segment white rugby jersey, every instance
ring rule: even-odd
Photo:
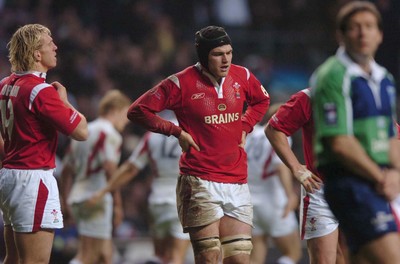
[[[165,203],[176,204],[176,185],[179,172],[179,159],[182,153],[178,140],[174,137],[169,137],[159,133],[147,132],[143,137],[129,158],[129,162],[130,162],[140,169],[142,169],[149,163],[154,174],[152,185],[152,191],[149,198],[149,203],[156,204]],[[174,119],[172,122],[177,123]]]
[[[246,140],[245,149],[247,154],[248,168],[248,182],[250,190],[252,194],[257,193],[265,193],[265,185],[266,179],[277,175],[277,166],[283,164],[283,163],[273,149],[269,141],[265,135],[263,126],[257,124],[252,132],[247,136]],[[291,145],[291,138],[289,138],[289,142]]]
[[[79,142],[74,140],[71,141],[70,147],[63,160],[63,164],[69,164],[73,166],[75,173],[74,183],[68,198],[68,204],[81,202],[92,196],[94,192],[106,186],[107,180],[106,174],[103,165],[106,160],[118,164],[120,160],[121,152],[122,136],[107,119],[99,118],[88,124],[89,136],[88,140]]]

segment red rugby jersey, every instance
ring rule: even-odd
[[[322,178],[320,174],[317,170],[314,165],[313,143],[314,131],[314,125],[312,113],[312,107],[310,98],[311,94],[310,89],[304,89],[291,96],[291,98],[283,105],[279,109],[275,115],[269,120],[269,124],[275,129],[282,132],[287,136],[293,135],[298,129],[302,128],[303,152],[305,161],[307,168],[315,174]]]
[[[180,160],[180,170],[182,174],[190,174],[209,181],[232,183],[247,183],[247,161],[244,149],[240,147],[242,131],[250,132],[255,124],[261,120],[269,106],[269,95],[256,77],[245,68],[232,64],[228,74],[221,83],[221,88],[218,93],[218,85],[213,77],[201,69],[201,65],[197,64],[169,77],[144,94],[133,103],[128,111],[128,118],[133,122],[141,125],[151,131],[178,137],[182,129],[189,133],[200,147],[199,152],[192,148],[187,152],[183,153]],[[179,123],[179,127],[155,115],[154,114],[165,109],[174,110]],[[246,103],[248,108],[242,115]]]
[[[55,168],[55,155],[57,144],[57,130],[69,136],[79,123],[81,119],[78,113],[66,107],[60,99],[58,94],[55,88],[45,82],[45,74],[36,72],[35,73],[13,74],[3,79],[0,83],[0,109],[1,117],[0,121],[2,138],[4,139],[4,148],[5,156],[3,160],[3,167],[17,169],[46,169]]]

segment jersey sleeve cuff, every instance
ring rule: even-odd
[[[253,129],[253,127],[248,124],[249,123],[243,122],[242,123],[243,131],[245,131],[248,135]]]
[[[171,134],[177,138],[179,138],[180,135],[182,131],[182,128],[178,126],[174,126],[172,130],[172,133]]]

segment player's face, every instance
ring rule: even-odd
[[[232,46],[228,44],[229,45],[224,45],[213,49],[209,52],[208,59],[208,68],[210,73],[218,80],[222,78],[227,76],[232,60]]]
[[[42,46],[39,50],[40,54],[40,64],[44,71],[46,71],[55,67],[57,63],[56,53],[57,47],[53,41],[53,39],[49,35],[44,33],[42,36]]]
[[[374,57],[377,50],[382,41],[383,36],[378,26],[377,18],[374,15],[374,14],[368,11],[362,11],[354,14],[349,20],[347,27],[347,29],[342,36],[341,36],[347,52],[355,58],[365,59],[369,59]]]
[[[115,127],[118,130],[116,131],[122,132],[125,128],[128,123],[129,123],[129,118],[128,120],[127,115],[128,107],[126,107],[122,109],[118,111],[117,111],[116,115],[119,117],[116,122]]]

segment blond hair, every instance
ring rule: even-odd
[[[27,71],[31,70],[34,66],[35,61],[34,54],[35,51],[40,49],[42,45],[42,35],[47,34],[51,37],[51,31],[46,27],[42,25],[38,24],[27,24],[27,25],[20,27],[13,35],[10,41],[7,45],[9,52],[9,60],[11,64],[11,71],[15,72],[18,71]]]
[[[113,111],[114,110],[120,110],[124,108],[129,106],[131,104],[131,100],[124,94],[120,91],[116,89],[114,89],[109,91],[104,95],[100,101],[99,106],[99,114],[100,116],[104,116]]]

